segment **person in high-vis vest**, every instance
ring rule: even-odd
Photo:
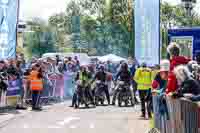
[[[40,105],[39,107],[40,100],[40,96],[41,92],[43,89],[43,81],[41,69],[39,65],[37,64],[35,65],[34,65],[31,72],[30,73],[29,78],[30,84],[30,88],[32,92],[32,109],[35,110],[41,110]]]
[[[88,94],[88,98],[89,98],[93,105],[95,105],[94,103],[94,99],[92,93],[91,88],[89,84],[90,80],[92,79],[92,75],[87,71],[87,67],[85,66],[81,66],[81,71],[77,73],[75,80],[76,81],[80,81],[81,83],[81,85],[78,86],[80,87],[82,88],[77,88],[79,87],[77,86],[76,90],[73,95],[72,102],[72,106],[69,107],[73,107],[77,108],[78,107],[77,103],[78,97],[77,90],[80,89],[85,88],[87,89],[83,89],[86,91],[82,93]]]
[[[150,100],[151,94],[151,84],[152,82],[151,69],[147,67],[148,66],[144,63],[143,63],[140,68],[137,69],[135,74],[134,79],[138,85],[137,89],[138,89],[141,102],[141,110],[142,114],[141,117],[145,119],[146,109],[148,113],[148,117],[151,118],[151,107],[149,107],[150,104],[149,103],[151,99]],[[145,103],[147,103],[147,107],[146,108]]]

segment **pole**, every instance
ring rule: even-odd
[[[159,58],[159,63],[160,65],[161,56],[162,58],[161,54],[162,46],[161,48],[162,44],[162,39],[161,39],[163,35],[162,31],[161,33],[162,29],[160,28],[161,26],[161,16],[162,12],[161,8],[162,0],[159,0],[159,32],[158,30],[159,34],[159,56],[158,54]],[[160,31],[160,29],[161,29],[161,30]]]
[[[133,6],[133,0],[128,0],[128,9],[130,20],[129,24],[128,29],[130,33],[129,36],[130,34],[129,48],[128,52],[129,56],[136,58],[135,57],[135,47],[133,34],[134,30],[132,29],[134,29],[133,16],[133,9],[132,4]]]
[[[17,17],[16,30],[16,39],[15,52],[15,59],[17,55],[16,56],[18,42],[18,28],[19,20],[20,6],[20,0],[17,0]]]

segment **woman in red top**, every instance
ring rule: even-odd
[[[188,63],[190,60],[183,56],[180,56],[180,50],[179,46],[175,43],[171,43],[168,47],[167,50],[170,55],[170,71],[168,77],[167,89],[166,92],[167,94],[171,92],[175,92],[178,88],[177,80],[175,75],[174,72],[173,73],[175,67],[179,65],[183,65]]]

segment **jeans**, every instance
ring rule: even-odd
[[[32,107],[33,109],[38,108],[39,108],[40,98],[40,91],[32,91]]]

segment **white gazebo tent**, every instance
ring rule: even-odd
[[[98,58],[100,60],[98,61],[105,62],[110,61],[114,63],[119,63],[121,61],[127,61],[127,59],[121,57],[113,54],[109,54]]]

